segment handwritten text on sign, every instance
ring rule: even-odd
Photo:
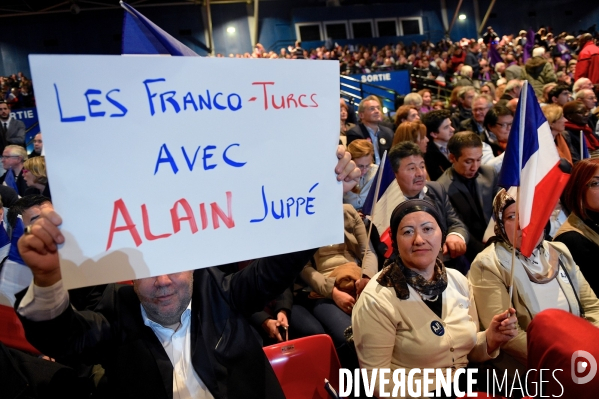
[[[219,59],[187,57],[30,56],[40,121],[44,135],[48,170],[55,206],[64,219],[62,230],[67,240],[60,253],[63,278],[68,288],[146,277],[339,243],[342,239],[341,189],[334,176],[335,150],[338,139],[338,64],[331,62]]]

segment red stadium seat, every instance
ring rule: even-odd
[[[338,391],[339,383],[339,373],[340,365],[335,348],[331,339],[328,335],[321,334],[289,341],[265,347],[264,351],[271,364],[287,398],[288,399],[330,399],[329,395],[324,388],[325,379],[328,379],[332,387]]]
[[[4,343],[6,346],[17,349],[34,354],[38,355],[41,353],[37,350],[26,340],[23,327],[16,314],[15,310],[11,307],[0,305],[0,342]]]
[[[469,396],[471,397],[484,398],[488,398],[505,399],[504,397],[500,396],[492,396],[485,392],[472,392],[477,396]],[[466,398],[467,396],[465,395],[463,396],[459,396],[456,398]]]

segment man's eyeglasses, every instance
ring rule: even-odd
[[[17,158],[21,156],[16,155],[9,155],[5,156],[3,155],[1,156],[0,157],[0,158],[4,159],[13,158]]]
[[[355,166],[361,170],[365,170],[369,169],[371,165],[358,165],[358,164]]]
[[[508,129],[512,127],[513,124],[511,123],[497,123],[494,125],[499,126],[502,128],[508,128]]]

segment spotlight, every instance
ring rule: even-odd
[[[229,27],[226,29],[227,33],[232,34],[234,34],[236,32],[236,28],[231,26],[232,27]]]
[[[466,20],[466,18],[467,18],[465,14],[460,14],[458,17],[459,20]]]

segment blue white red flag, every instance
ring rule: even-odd
[[[509,137],[499,178],[499,186],[509,189],[514,186],[520,186],[520,193],[518,201],[519,223],[522,231],[521,252],[524,256],[530,256],[535,247],[550,216],[556,205],[569,177],[567,173],[562,172],[559,166],[560,160],[549,125],[538,103],[532,86],[525,82],[520,98]]]
[[[122,39],[122,54],[160,54],[176,56],[199,56],[199,55],[163,30],[132,7],[126,3],[121,1],[120,4],[126,11],[124,15]]]
[[[18,189],[14,175],[13,171],[9,169],[6,174],[4,181],[4,185],[5,185],[12,188],[13,189],[18,193]]]
[[[371,221],[375,225],[380,236],[380,241],[386,244],[388,249],[384,256],[388,258],[392,253],[392,249],[390,229],[390,221],[391,215],[396,206],[405,200],[405,199],[396,181],[395,176],[388,157],[386,158],[384,167],[380,167],[373,178],[376,182],[382,169],[383,174],[381,178],[380,186],[377,198],[374,199],[375,191],[372,187],[363,206],[362,210],[365,215],[373,215]]]

